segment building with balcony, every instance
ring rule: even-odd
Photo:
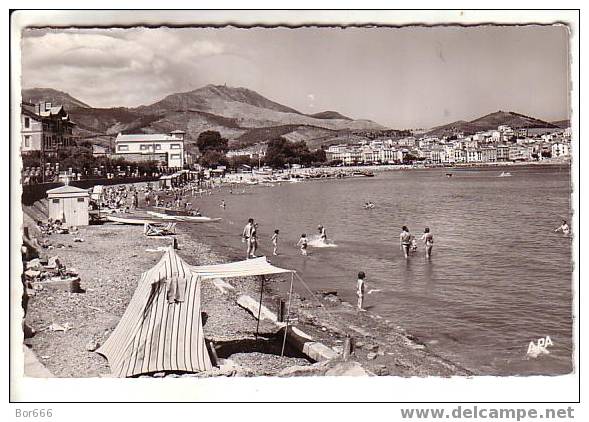
[[[25,153],[34,151],[55,152],[61,148],[66,148],[75,145],[76,139],[73,133],[74,124],[62,105],[53,105],[49,102],[44,102],[37,104],[23,102],[21,105],[21,152]]]

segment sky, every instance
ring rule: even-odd
[[[23,32],[22,49],[22,88],[40,87],[61,90],[94,107],[139,106],[153,103],[172,93],[192,91],[208,84],[224,84],[251,89],[272,100],[306,113],[334,110],[353,118],[370,119],[392,128],[427,128],[459,120],[471,120],[498,110],[513,111],[549,121],[564,119],[569,117],[569,64],[568,29],[562,26],[495,26],[445,27],[360,28],[216,28],[28,29]]]

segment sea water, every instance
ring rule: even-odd
[[[192,224],[190,229],[196,237],[213,244],[232,259],[245,259],[245,247],[239,238],[249,216],[258,222],[259,255],[265,254],[278,266],[294,268],[313,290],[336,290],[342,299],[354,302],[357,272],[366,272],[367,291],[374,291],[364,299],[368,310],[393,321],[423,341],[437,353],[480,374],[508,375],[519,374],[561,374],[572,372],[572,239],[553,232],[562,219],[571,219],[570,169],[563,166],[529,166],[504,168],[403,170],[379,173],[377,177],[310,181],[295,184],[285,183],[271,187],[251,186],[239,194],[219,193],[196,202],[208,216],[224,218],[220,224]],[[433,255],[426,261],[422,242],[416,253],[405,259],[399,245],[399,234],[403,225],[407,225],[414,236],[420,237],[425,226],[429,227],[434,236]],[[552,344],[546,352],[534,358],[526,355],[530,342],[550,336]],[[331,248],[312,247],[319,235],[318,224],[325,226]],[[303,232],[311,239],[307,257],[302,257],[296,244]],[[271,235],[279,228],[279,256],[272,257]],[[376,204],[375,209],[365,209],[363,205],[370,200]],[[509,171],[512,177],[498,177],[502,171]],[[219,207],[221,199],[226,201],[226,209]],[[298,285],[297,292],[308,294]]]

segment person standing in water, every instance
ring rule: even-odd
[[[279,233],[279,229],[275,229],[274,233],[271,239],[272,240],[273,248],[273,254],[274,256],[278,255],[277,250],[278,252],[278,245]]]
[[[358,298],[357,307],[359,311],[364,311],[363,306],[364,295],[365,289],[365,280],[366,274],[362,271],[361,270],[358,274],[357,285],[357,294]]]
[[[404,253],[405,258],[408,258],[411,244],[411,240],[412,236],[407,227],[408,226],[404,226],[402,227],[402,231],[400,234],[400,245],[401,249]]]
[[[569,235],[570,233],[570,228],[566,220],[563,219],[562,222],[561,226],[554,230],[554,232],[559,232],[560,230],[563,234],[564,235]]]
[[[301,237],[297,243],[297,246],[300,246],[300,250],[302,255],[305,256],[307,256],[307,245],[308,241],[305,233],[304,232],[301,236]]]
[[[221,207],[221,208],[225,209],[226,207],[226,205],[225,200],[222,200],[220,205]]]
[[[327,244],[327,237],[326,230],[322,225],[318,225],[318,230],[320,234],[320,239],[323,244]]]
[[[425,254],[426,258],[431,258],[431,254],[433,246],[433,235],[430,231],[429,227],[424,228],[424,233],[420,239],[424,241],[425,245]]]
[[[254,222],[253,227],[253,231],[252,229],[250,239],[251,247],[251,255],[252,259],[257,257],[256,253],[258,245],[257,240],[257,230],[258,224]]]
[[[249,218],[247,223],[243,230],[242,235],[242,242],[246,242],[247,246],[246,259],[250,258],[252,254],[252,248],[254,243],[252,243],[252,236],[255,232],[254,220],[253,218]]]

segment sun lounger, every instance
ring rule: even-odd
[[[160,226],[153,224],[146,223],[144,226],[144,234],[147,236],[160,236],[175,235],[175,231],[176,223],[169,223],[164,226]]]

